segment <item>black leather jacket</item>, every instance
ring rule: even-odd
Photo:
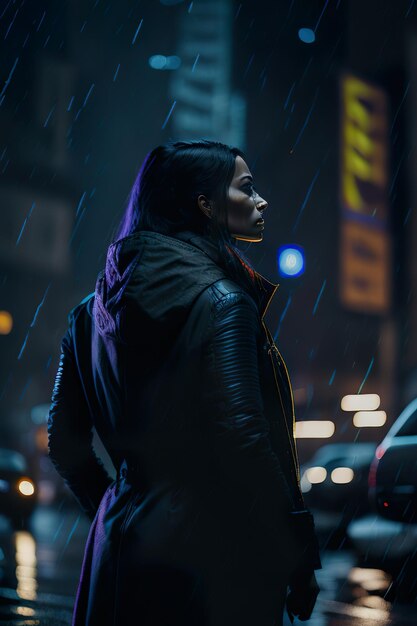
[[[256,273],[259,294],[258,303],[226,275],[217,263],[217,252],[207,240],[187,232],[171,237],[152,232],[139,232],[110,246],[105,269],[99,276],[95,290],[69,313],[48,421],[50,457],[86,512],[96,523],[102,507],[110,520],[109,507],[124,511],[124,529],[136,506],[120,488],[120,481],[127,480],[154,502],[134,523],[144,529],[149,527],[147,514],[163,536],[160,507],[164,494],[170,494],[170,502],[184,505],[183,527],[191,521],[195,539],[193,559],[200,549],[199,563],[220,558],[219,537],[223,536],[223,551],[234,543],[237,549],[228,553],[237,566],[244,554],[244,562],[269,561],[277,567],[277,555],[290,546],[296,562],[291,513],[305,509],[299,482],[299,469],[294,438],[294,404],[287,368],[262,318],[278,286]],[[92,427],[94,425],[116,468],[119,477],[113,482],[92,449]],[[301,553],[315,532],[311,526],[295,539]],[[317,549],[309,552],[308,567],[321,568]],[[177,547],[181,544],[177,536],[171,540]]]

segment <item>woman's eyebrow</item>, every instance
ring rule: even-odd
[[[247,178],[253,181],[253,177],[250,175],[244,175],[240,177],[239,180],[241,181],[246,178]]]

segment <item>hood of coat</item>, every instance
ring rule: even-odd
[[[224,271],[215,262],[216,251],[211,243],[204,241],[203,246],[211,246],[209,255],[202,248],[175,237],[149,231],[140,231],[111,244],[108,249],[105,267],[99,274],[96,283],[93,316],[97,330],[104,337],[108,337],[130,345],[145,344],[162,347],[167,341],[171,342],[176,333],[182,326],[195,300],[204,289],[214,282],[225,277]],[[199,242],[204,238],[198,237]]]

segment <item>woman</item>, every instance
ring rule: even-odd
[[[286,368],[262,318],[278,286],[257,273],[235,244],[234,240],[261,241],[267,202],[257,194],[242,151],[214,141],[174,142],[154,149],[144,160],[114,242],[109,246],[105,268],[98,276],[95,291],[70,312],[68,330],[64,337],[48,423],[50,458],[92,520],[74,609],[73,626],[274,626],[281,625],[285,604],[291,618],[309,619],[318,593],[314,570],[321,567],[312,517],[305,508],[299,486],[299,470],[293,433],[294,421],[292,394]],[[117,480],[111,480],[92,448],[92,426],[96,427],[117,471]]]

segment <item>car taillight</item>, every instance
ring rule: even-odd
[[[379,461],[385,453],[386,449],[380,444],[376,449],[374,458],[370,466],[368,477],[368,488],[376,488],[376,478],[378,463]]]
[[[375,455],[376,459],[380,460],[385,453],[386,449],[387,448],[383,448],[381,444],[380,446],[378,446],[375,452]]]
[[[375,456],[370,466],[368,477],[368,487],[371,488],[375,488],[376,486],[376,478],[377,468],[379,460],[380,459]]]

